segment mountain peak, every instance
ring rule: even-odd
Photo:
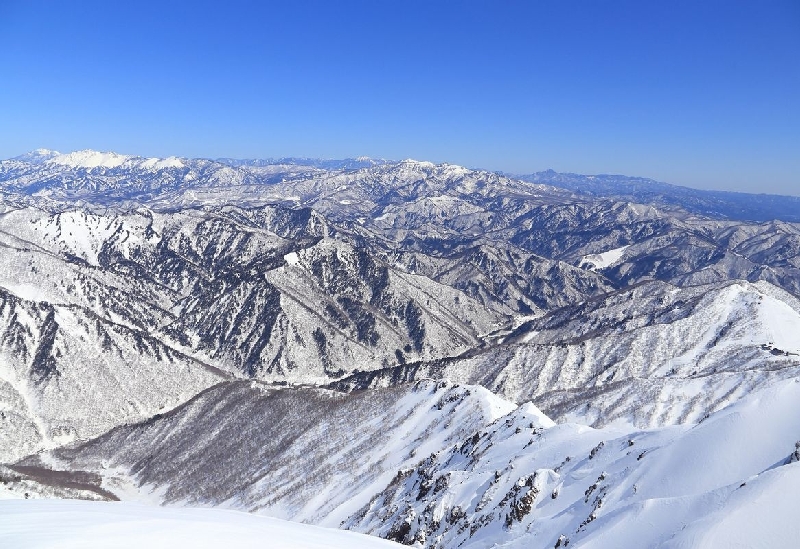
[[[399,161],[397,165],[404,166],[412,166],[424,168],[433,168],[437,166],[434,163],[429,161],[422,161],[409,158]]]
[[[49,163],[78,168],[88,168],[101,167],[112,168],[120,166],[132,157],[111,152],[102,152],[89,149],[87,149],[64,154],[60,154],[53,157],[48,160]]]
[[[40,164],[53,158],[60,155],[60,152],[43,148],[39,148],[34,150],[12,158],[11,160],[15,160],[35,164]]]

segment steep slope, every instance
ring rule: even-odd
[[[393,269],[381,259],[340,239],[325,238],[336,231],[314,212],[273,206],[253,209],[229,208],[158,213],[143,209],[131,214],[100,215],[76,211],[48,214],[32,209],[9,211],[0,220],[0,237],[6,238],[10,270],[0,284],[36,299],[80,305],[113,322],[140,329],[191,356],[227,370],[265,378],[326,381],[357,369],[374,369],[401,356],[416,360],[455,355],[480,343],[479,337],[506,322],[504,314],[492,312],[462,293],[420,276]]]
[[[630,432],[610,427],[598,430],[574,424],[554,425],[528,404],[450,448],[398,473],[386,489],[344,523],[347,528],[426,547],[601,547],[666,547],[793,546],[800,537],[800,527],[794,519],[794,493],[800,485],[800,464],[797,453],[800,423],[800,383],[793,380],[749,396],[741,402],[713,415],[699,425]]]
[[[442,548],[503,546],[512,547],[725,547],[735,542],[750,546],[792,546],[800,534],[794,514],[794,493],[800,486],[800,382],[788,379],[756,392],[696,424],[637,431],[621,424],[597,429],[573,423],[556,424],[530,403],[516,408],[475,387],[443,387],[432,382],[348,396],[307,388],[277,390],[255,382],[226,383],[205,392],[174,411],[138,425],[120,427],[89,443],[41,454],[9,467],[2,481],[7,495],[26,489],[35,497],[65,489],[63,479],[70,478],[73,496],[109,490],[111,497],[192,506],[227,506],[350,529],[417,546]]]
[[[800,225],[781,221],[743,222],[731,197],[702,197],[666,186],[639,192],[636,181],[598,180],[596,196],[443,163],[369,161],[149,159],[109,153],[36,151],[0,165],[0,461],[41,453],[0,469],[1,494],[135,500],[174,505],[223,506],[351,528],[430,547],[547,546],[725,545],[732,539],[783,546],[800,537],[786,513],[788,489],[796,487],[796,382],[800,369]],[[762,499],[778,510],[769,516],[756,504]]]
[[[779,286],[796,295],[800,295],[800,227],[796,224],[776,222],[748,225],[724,223],[717,226],[708,221],[691,223],[691,231],[673,233],[629,245],[615,262],[598,270],[617,285],[622,286],[649,279],[658,279],[681,285],[692,285],[739,279],[753,282],[763,280]]]
[[[24,300],[0,287],[0,417],[3,427],[0,431],[0,461],[12,460],[42,448],[52,447],[77,439],[95,436],[120,423],[139,420],[177,405],[206,387],[226,378],[223,372],[189,357],[145,333],[104,319],[83,308]]]
[[[612,291],[613,287],[605,277],[591,271],[575,267],[565,262],[549,260],[509,245],[484,244],[430,255],[416,252],[393,251],[388,257],[398,266],[408,272],[417,273],[462,291],[487,307],[508,314],[526,315],[539,314]]]
[[[93,441],[26,460],[12,468],[19,474],[46,482],[54,470],[80,471],[102,476],[102,488],[121,498],[143,499],[171,504],[232,507],[295,520],[334,526],[364,504],[394,476],[398,468],[409,467],[423,457],[455,443],[515,408],[483,389],[428,382],[391,389],[348,395],[314,388],[274,388],[258,382],[232,382],[213,387],[175,410],[137,425],[120,427]]]
[[[8,209],[0,216],[0,380],[0,409],[9,425],[0,436],[0,458],[10,459],[60,441],[93,436],[123,422],[134,421],[172,407],[227,376],[246,376],[279,381],[324,383],[355,371],[379,368],[391,363],[456,355],[481,344],[481,337],[507,322],[504,314],[490,311],[460,291],[391,267],[381,259],[336,238],[336,230],[311,210],[275,207],[186,210],[161,214],[144,209],[129,214],[99,214],[76,210],[51,214],[34,208]]]
[[[658,195],[600,193],[596,196],[463,167],[410,160],[398,162],[303,162],[296,160],[257,162],[218,162],[200,159],[150,159],[84,150],[66,156],[47,151],[0,162],[0,186],[8,202],[33,205],[59,212],[77,205],[97,211],[110,206],[130,211],[143,205],[161,212],[190,207],[257,206],[281,203],[287,206],[311,207],[363,242],[389,252],[400,251],[443,257],[485,247],[501,248],[510,243],[523,252],[581,267],[586,257],[628,247],[621,261],[595,269],[618,288],[653,278],[683,285],[738,279],[766,280],[796,294],[800,293],[800,229],[790,223],[752,223],[740,219],[767,219],[765,211],[755,217],[737,214],[736,206],[719,215],[713,203],[705,218],[703,207],[694,207],[681,187],[663,186]],[[556,283],[578,288],[592,282],[592,275],[573,271]],[[526,273],[515,271],[505,280],[510,282]],[[561,184],[558,177],[540,181]],[[737,239],[749,234],[746,244]]]
[[[506,336],[502,344],[455,359],[395,367],[379,372],[358,374],[336,384],[343,389],[383,386],[424,377],[443,377],[466,383],[476,383],[517,402],[533,400],[554,418],[561,420],[572,418],[598,427],[620,419],[644,427],[695,421],[732,402],[770,380],[791,378],[800,374],[800,302],[787,293],[767,283],[752,284],[741,282],[681,289],[661,282],[651,282],[558,310],[528,322]]]

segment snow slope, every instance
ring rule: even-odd
[[[222,506],[361,530],[430,547],[565,547],[692,546],[796,546],[800,537],[790,515],[797,486],[800,338],[800,224],[704,219],[658,200],[639,205],[622,196],[601,199],[456,166],[413,161],[324,163],[286,159],[275,162],[145,158],[87,151],[65,154],[42,150],[0,163],[0,462],[40,453],[0,468],[0,492],[14,495],[133,499],[156,504]],[[519,404],[518,408],[480,387],[405,382],[429,377],[481,385]],[[300,384],[338,384],[339,389],[379,389],[345,394]]]
[[[329,226],[310,209],[228,208],[157,213],[144,209],[128,214],[96,214],[77,209],[54,214],[32,208],[11,209],[0,215],[0,420],[6,422],[0,433],[0,462],[73,440],[94,437],[119,424],[141,420],[179,405],[202,390],[231,375],[283,381],[325,384],[352,371],[379,368],[390,361],[430,359],[463,352],[481,343],[481,337],[506,319],[454,288],[394,268],[377,255],[339,239],[325,238]]]
[[[624,246],[596,254],[590,254],[583,257],[580,263],[580,266],[593,270],[601,270],[614,265],[619,262],[628,246]]]
[[[345,396],[315,389],[293,388],[277,390],[255,382],[233,382],[205,392],[184,407],[139,425],[122,427],[81,446],[49,452],[9,467],[2,479],[10,494],[29,489],[34,498],[68,486],[66,472],[71,472],[73,495],[97,497],[101,489],[122,499],[174,506],[222,506],[327,526],[337,526],[420,547],[448,549],[502,547],[515,548],[588,547],[794,547],[800,539],[800,524],[795,518],[800,479],[800,380],[781,380],[694,424],[639,430],[620,423],[597,429],[574,423],[554,423],[530,402],[517,408],[476,387],[446,387],[430,382]]]
[[[514,402],[534,401],[557,421],[575,421],[596,426],[622,421],[645,427],[694,422],[774,380],[800,377],[800,302],[790,294],[766,282],[750,283],[741,281],[682,288],[660,282],[650,282],[562,308],[526,322],[503,339],[504,343],[451,360],[397,366],[381,372],[364,372],[338,383],[343,389],[381,386],[399,381],[439,376],[461,383],[479,384]]]
[[[176,410],[136,425],[120,427],[86,444],[34,456],[12,467],[13,475],[42,480],[46,488],[38,492],[48,496],[52,487],[62,487],[48,471],[84,471],[81,498],[102,488],[120,498],[174,505],[223,506],[334,527],[381,490],[400,468],[413,466],[418,460],[455,443],[515,408],[480,387],[460,387],[445,383],[428,381],[413,385],[349,395],[315,388],[278,388],[258,382],[228,382],[209,389]],[[31,488],[23,482],[11,487],[18,493]]]
[[[59,500],[0,500],[0,546],[18,549],[174,549],[187,548],[198,549],[226,547],[269,549],[388,549],[399,545],[388,541],[351,532],[328,529],[228,510],[183,508],[173,509],[130,503],[87,502]]]
[[[537,411],[521,407],[453,447],[420,462],[416,467],[400,471],[387,488],[345,523],[345,527],[411,544],[445,548],[481,548],[499,546],[512,548],[572,547],[795,547],[800,541],[800,524],[797,520],[797,491],[800,486],[800,382],[791,379],[761,391],[695,425],[633,431],[617,426],[595,429],[575,424],[548,425]]]

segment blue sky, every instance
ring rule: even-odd
[[[333,158],[359,156],[422,159],[520,173],[542,170],[639,175],[696,187],[800,195],[800,1],[782,1],[472,1],[203,1],[82,1],[0,0],[0,158],[42,147],[66,151],[88,148],[151,156],[256,157],[303,156]]]

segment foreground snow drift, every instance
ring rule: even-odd
[[[86,502],[62,500],[0,500],[0,546],[19,549],[45,548],[49,549],[136,548],[190,548],[194,549],[224,547],[271,549],[373,549],[399,547],[396,543],[355,533],[312,526],[239,512],[214,509],[172,509],[128,503]]]

